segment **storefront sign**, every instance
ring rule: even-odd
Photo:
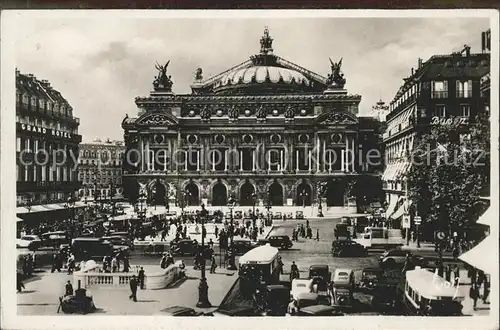
[[[44,128],[32,125],[25,124],[21,124],[20,126],[22,131],[31,132],[50,135],[55,137],[59,137],[71,139],[72,137],[71,133],[61,131],[57,130]]]
[[[408,228],[412,227],[410,225],[410,216],[408,215],[403,215],[402,227],[405,229]]]
[[[432,118],[430,125],[453,126],[468,125],[469,123],[469,117],[459,117],[443,118],[439,117],[435,116],[437,117],[432,117]]]

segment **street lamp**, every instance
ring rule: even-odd
[[[230,235],[229,256],[229,260],[227,269],[232,270],[236,270],[237,268],[235,264],[235,258],[233,248],[234,228],[234,223],[233,210],[235,205],[235,201],[233,197],[230,197],[228,201],[228,206],[230,210],[230,229],[229,233]]]
[[[306,189],[302,190],[302,191],[299,196],[302,198],[303,204],[303,208],[305,208],[306,204],[306,199],[308,195],[308,194],[305,190]]]
[[[265,208],[267,209],[267,218],[268,216],[267,224],[265,225],[269,226],[272,225],[271,212],[272,205],[271,198],[271,193],[272,192],[268,191],[268,195],[267,204]]]
[[[324,189],[322,184],[320,183],[318,186],[317,190],[318,200],[318,212],[317,216],[319,217],[323,217],[324,216],[322,212],[322,196]]]
[[[201,275],[199,287],[199,294],[198,303],[195,305],[199,308],[208,308],[213,307],[209,301],[208,296],[208,286],[206,277],[205,272],[205,264],[206,262],[204,254],[204,243],[205,229],[204,225],[207,214],[204,204],[200,204],[202,209],[199,214],[199,216],[202,228],[201,249]]]
[[[256,214],[255,209],[256,205],[257,195],[254,190],[251,195],[253,204],[252,218],[253,222],[253,226],[255,229],[256,225]]]
[[[73,234],[74,218],[74,210],[75,200],[71,197],[69,197],[66,204],[64,206],[68,209],[70,210],[70,214],[71,234]]]

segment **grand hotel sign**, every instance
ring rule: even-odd
[[[32,125],[26,124],[20,124],[20,127],[21,131],[39,133],[39,134],[48,135],[55,137],[71,139],[72,138],[72,134],[70,133],[52,129],[44,128]]]

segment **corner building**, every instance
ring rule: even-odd
[[[75,198],[81,185],[77,175],[77,163],[79,144],[82,138],[78,133],[80,119],[74,116],[72,107],[59,91],[53,88],[47,80],[39,80],[32,74],[23,74],[16,69],[16,151],[17,215],[28,224],[37,224],[42,221],[53,221],[67,218],[70,214],[65,204],[69,198]]]
[[[155,88],[148,97],[135,98],[140,113],[137,118],[126,117],[122,123],[128,161],[124,162],[124,194],[134,200],[140,191],[146,193],[151,204],[162,205],[168,202],[170,206],[189,205],[225,206],[232,195],[240,206],[265,206],[270,203],[273,207],[317,207],[321,196],[324,214],[339,212],[356,212],[357,203],[369,203],[379,179],[376,166],[369,166],[365,160],[368,150],[375,147],[377,122],[372,118],[357,117],[361,96],[348,94],[344,87],[346,80],[340,70],[342,61],[335,63],[330,60],[332,72],[326,78],[273,54],[272,40],[267,29],[260,41],[261,51],[242,63],[208,79],[203,79],[202,70],[198,69],[192,88],[192,95],[175,95],[171,90],[173,82],[166,73],[166,67],[158,66],[159,74],[153,84]]]

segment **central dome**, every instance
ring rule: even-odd
[[[249,95],[275,93],[279,94],[300,93],[318,93],[323,92],[326,87],[325,83],[326,79],[323,77],[273,54],[272,40],[266,27],[263,36],[260,41],[261,48],[260,53],[250,57],[250,59],[224,72],[203,81],[198,81],[191,86],[194,94],[234,94],[238,95],[247,94]]]
[[[268,82],[275,83],[295,84],[308,86],[312,83],[301,73],[284,67],[268,66],[255,66],[236,70],[224,74],[214,87],[218,88],[224,86],[231,85],[255,83],[260,84]]]

